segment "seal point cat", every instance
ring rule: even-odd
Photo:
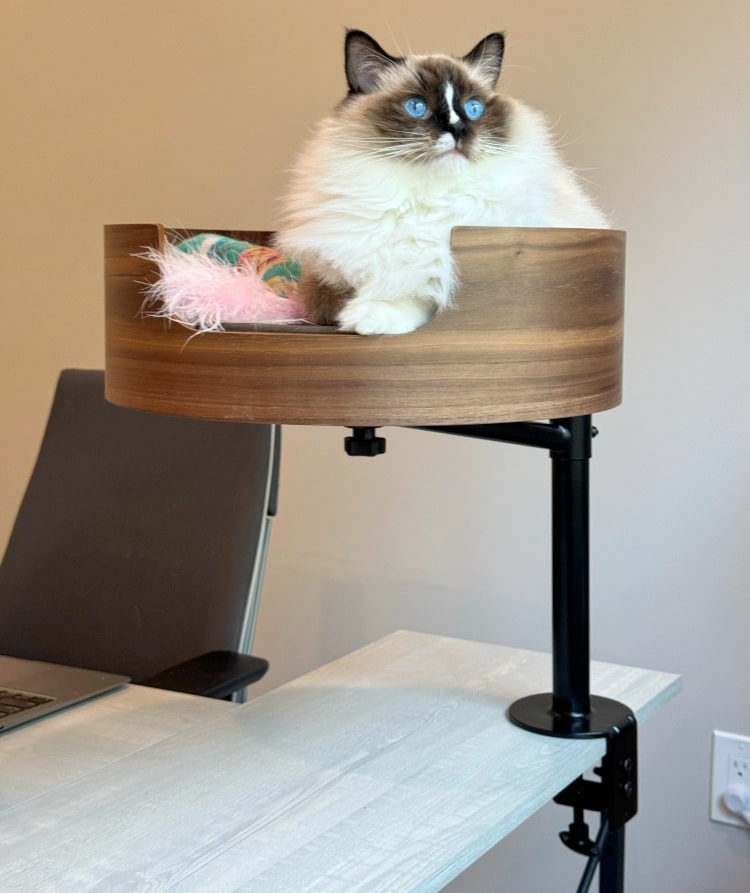
[[[451,304],[457,281],[450,248],[450,232],[453,226],[565,227],[606,228],[607,220],[582,189],[574,172],[562,161],[543,116],[516,99],[497,93],[505,46],[503,33],[488,34],[466,56],[430,55],[391,56],[364,31],[349,30],[345,42],[346,97],[330,116],[321,121],[301,152],[293,169],[277,246],[303,263],[300,290],[310,321],[365,335],[406,333],[415,330]]]

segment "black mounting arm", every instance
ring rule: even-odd
[[[580,777],[554,798],[557,803],[574,807],[573,823],[560,835],[567,846],[589,858],[577,893],[588,892],[597,867],[599,871],[600,893],[624,893],[624,827],[637,811],[637,722],[631,710],[622,703],[590,694],[589,605],[589,466],[596,429],[591,425],[591,416],[578,416],[544,422],[519,422],[481,425],[421,427],[425,430],[548,449],[552,465],[552,693],[526,696],[510,705],[508,713],[512,722],[530,732],[564,738],[606,738],[607,748],[600,768],[595,770],[602,780],[597,783]],[[374,427],[353,428],[353,436],[345,438],[346,451],[351,455],[379,455],[385,451],[385,439],[376,436]],[[596,841],[592,841],[583,816],[586,810],[601,813],[601,825]]]

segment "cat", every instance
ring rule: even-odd
[[[310,321],[363,335],[396,334],[414,331],[450,305],[457,283],[450,247],[450,231],[453,226],[566,227],[605,228],[607,219],[582,190],[572,170],[561,160],[542,115],[515,99],[496,93],[506,43],[502,33],[491,33],[463,57],[435,55],[391,56],[367,33],[349,29],[345,42],[345,67],[349,93],[332,115],[323,120],[302,150],[291,176],[283,223],[275,241],[278,248],[302,262],[301,294]]]

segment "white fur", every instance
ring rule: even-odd
[[[460,119],[454,108],[454,96],[455,92],[452,84],[448,82],[445,87],[445,97],[449,112],[449,121],[454,124],[460,121]]]
[[[401,333],[417,328],[450,304],[457,280],[450,249],[450,230],[454,225],[606,228],[605,218],[584,193],[571,170],[561,161],[542,116],[518,101],[508,99],[512,105],[509,139],[502,150],[479,144],[477,159],[470,161],[452,150],[421,165],[368,151],[353,139],[347,116],[339,114],[323,121],[299,158],[292,179],[285,224],[276,240],[279,247],[334,285],[352,285],[356,294],[338,317],[341,329],[366,334]]]

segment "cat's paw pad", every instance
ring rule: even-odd
[[[362,335],[403,334],[416,330],[432,318],[434,310],[426,301],[411,298],[396,301],[372,300],[351,302],[342,309],[338,317],[339,328],[343,331],[356,333]]]

